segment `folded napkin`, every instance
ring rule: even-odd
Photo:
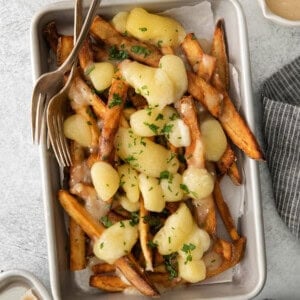
[[[279,71],[273,75],[264,83],[262,95],[263,99],[263,127],[266,146],[266,156],[271,175],[274,193],[275,203],[279,214],[291,231],[296,237],[300,238],[300,57],[288,65],[285,66]]]

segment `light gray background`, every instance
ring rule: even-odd
[[[32,86],[32,78],[30,56],[30,43],[29,30],[32,17],[42,6],[57,0],[0,0],[0,92],[1,96],[0,113],[0,189],[1,193],[0,212],[0,270],[6,270],[14,268],[21,268],[30,271],[38,277],[49,290],[49,279],[43,208],[41,193],[40,171],[37,147],[33,146],[31,142],[30,119],[30,102]],[[278,216],[274,206],[270,178],[266,165],[262,163],[260,169],[266,241],[267,263],[267,280],[263,290],[257,299],[300,299],[300,243],[289,232]],[[253,86],[257,123],[261,120],[261,107],[259,93],[260,86],[264,80],[280,67],[300,54],[300,28],[284,28],[266,21],[263,17],[256,0],[240,0],[245,12],[248,24]],[[261,134],[257,133],[261,142]]]

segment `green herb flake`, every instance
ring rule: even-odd
[[[90,65],[90,66],[86,68],[85,72],[84,72],[86,76],[89,76],[91,72],[95,69],[95,64],[94,64]]]
[[[170,133],[171,133],[174,126],[173,124],[165,124],[161,131],[161,133],[167,136],[168,137]]]
[[[132,212],[131,214],[131,218],[130,222],[129,222],[132,227],[133,225],[133,227],[139,223],[139,214],[136,212]]]
[[[120,226],[121,228],[125,228],[125,225],[123,221],[120,221]]]
[[[146,27],[142,27],[138,29],[141,31],[144,32],[148,31],[147,30],[147,28]]]
[[[153,249],[157,247],[159,245],[151,240],[150,239],[147,243],[147,246],[152,249]]]
[[[144,122],[144,125],[148,126],[151,131],[155,134],[158,134],[158,130],[160,128],[156,125],[152,123],[150,125],[148,122]]]
[[[114,93],[112,98],[108,106],[109,108],[113,108],[114,107],[122,104],[122,99],[119,94],[115,93]]]
[[[100,218],[100,222],[107,228],[112,226],[113,224],[109,219],[107,215],[105,216],[104,216]]]
[[[109,48],[109,59],[112,60],[124,60],[128,58],[129,57],[128,52],[124,50],[118,50],[116,46],[113,46]],[[121,48],[124,49],[125,47],[124,43],[123,45],[122,43]]]
[[[185,184],[180,184],[180,189],[182,189],[185,193],[189,193],[190,192],[188,188]]]
[[[171,241],[171,236],[169,236],[168,238],[168,242],[170,245]]]
[[[164,257],[164,261],[166,268],[166,269],[169,274],[169,279],[171,280],[178,277],[178,269],[177,256],[177,252],[173,253],[172,254],[163,256]]]
[[[186,261],[184,263],[186,264],[191,261],[192,261],[192,256],[191,252],[196,249],[196,246],[194,244],[190,243],[188,244],[184,244],[181,250],[186,254]]]
[[[104,245],[104,243],[103,241],[100,245],[100,249],[103,249]]]
[[[163,41],[161,40],[160,39],[157,43],[158,48],[161,48]]]
[[[163,170],[160,174],[159,180],[160,178],[160,180],[165,179],[169,179],[170,175],[170,172],[166,170],[164,172]]]
[[[134,46],[132,46],[131,49],[132,52],[139,55],[144,55],[144,59],[145,58],[151,54],[151,51],[148,49],[142,46],[136,45]]]
[[[93,124],[89,121],[87,121],[87,124],[90,126]]]
[[[165,119],[164,118],[163,114],[159,113],[156,118],[155,121],[161,120]]]

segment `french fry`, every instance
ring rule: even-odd
[[[91,26],[90,32],[96,40],[101,40],[106,44],[110,46],[114,46],[118,48],[118,50],[123,50],[127,52],[129,56],[135,60],[154,67],[158,67],[160,58],[162,57],[160,50],[156,47],[152,45],[142,42],[132,37],[128,37],[121,34],[108,22],[103,19],[99,16],[96,16]]]
[[[64,190],[60,190],[58,193],[58,197],[60,202],[64,209],[68,214],[71,217],[78,223],[88,236],[93,240],[99,238],[105,229],[100,223],[93,219],[91,215],[79,204],[75,198],[71,196],[68,192]],[[139,291],[145,295],[150,296],[158,296],[159,293],[149,280],[144,273],[142,268],[139,266],[131,255],[127,255],[118,259],[115,263],[116,267],[118,268],[131,284],[135,286]]]
[[[208,110],[213,116],[217,117],[222,114],[223,107],[222,105],[222,101],[223,97],[222,96],[215,88],[210,85],[203,79],[196,74],[195,74],[191,72],[187,72],[188,80],[188,92]]]
[[[147,100],[141,95],[136,93],[135,92],[133,88],[129,88],[128,91],[128,97],[129,99],[132,103],[134,107],[138,109],[142,109],[148,106]]]
[[[181,279],[179,278],[170,279],[168,273],[150,272],[149,271],[148,275],[151,280],[156,284],[160,286],[162,286],[166,288],[171,288],[177,286],[182,283]]]
[[[197,72],[198,76],[205,80],[205,81],[209,82],[214,72],[216,64],[216,58],[207,54],[205,54],[201,47],[201,46],[193,33],[188,33],[190,34],[187,34],[181,46],[193,70]]]
[[[92,271],[94,274],[111,273],[115,272],[116,271],[116,267],[113,265],[106,263],[99,263],[97,264],[92,266]]]
[[[227,143],[227,147],[224,153],[217,163],[216,164],[220,175],[224,175],[228,171],[230,167],[234,162],[236,158],[235,154],[229,143]]]
[[[115,135],[117,131],[119,126],[119,122],[121,117],[123,108],[126,100],[127,94],[128,85],[124,81],[120,79],[114,79],[110,88],[108,102],[106,112],[104,119],[103,126],[99,143],[99,148],[98,159],[102,161],[112,161],[113,159],[112,155],[113,153]]]
[[[257,141],[255,137],[246,123],[244,119],[240,116],[228,95],[228,94],[224,93],[223,106],[223,112],[218,118],[222,125],[225,131],[235,145],[242,150],[245,154],[251,158],[259,160],[264,158],[261,150]]]
[[[215,87],[220,90],[225,91],[229,91],[229,73],[228,60],[226,42],[224,30],[224,24],[223,20],[219,20],[216,25],[213,38],[211,53],[216,59],[216,66],[212,82]]]
[[[81,270],[85,268],[86,266],[86,255],[85,250],[86,252],[85,241],[85,234],[84,232],[78,224],[71,218],[70,217],[69,228],[70,252],[70,270],[73,271]]]
[[[130,286],[122,281],[118,276],[114,275],[104,275],[100,274],[102,275],[92,275],[90,278],[90,283],[89,281],[90,286],[101,289],[102,290],[110,292],[121,292],[125,290],[126,288]]]
[[[218,253],[222,254],[223,260],[221,264],[218,268],[214,269],[207,269],[206,274],[206,278],[209,278],[213,276],[217,275],[234,266],[242,259],[244,252],[246,244],[246,239],[245,237],[241,237],[241,238],[234,242],[230,244],[230,250],[227,242],[219,240],[216,242],[213,249]],[[229,255],[230,253],[230,255],[229,259],[224,259]]]
[[[163,46],[165,47],[161,47],[160,49],[163,55],[174,54],[174,49],[170,46]]]
[[[218,210],[226,229],[230,236],[233,241],[237,241],[240,237],[238,233],[233,220],[229,209],[223,197],[218,180],[216,180],[214,189],[213,193],[215,202]]]
[[[57,49],[57,53],[56,51],[57,57],[57,65],[60,66],[67,58],[71,52],[73,48],[73,37],[71,36],[60,36],[58,40]]]
[[[235,185],[241,185],[242,183],[242,176],[239,170],[236,162],[233,162],[231,166],[230,167],[227,172],[232,181]]]
[[[88,106],[84,106],[86,107],[81,107],[75,110],[75,111],[83,117],[85,117],[84,118],[89,126],[91,131],[92,140],[91,145],[92,148],[97,148],[100,134],[100,131],[97,125],[96,119],[93,116],[93,114],[90,107]]]
[[[200,228],[203,228],[206,232],[212,236],[215,236],[216,234],[217,227],[216,212],[213,195],[212,194],[207,197],[208,198],[202,199],[201,200],[201,201],[194,200],[193,203],[193,207],[194,215],[196,222]]]
[[[78,74],[73,80],[68,93],[69,98],[72,100],[71,105],[74,110],[78,109],[78,107],[83,106],[91,105],[97,117],[101,119],[104,119],[106,112],[106,106],[105,104],[100,98],[84,81]]]
[[[58,43],[59,35],[57,31],[56,25],[54,21],[52,21],[46,25],[43,30],[43,34],[49,46],[53,51],[55,53],[57,53],[57,47]]]
[[[143,200],[141,197],[140,202],[139,222],[138,226],[139,230],[140,243],[143,255],[145,260],[146,270],[147,271],[153,271],[152,255],[152,251],[148,245],[149,239],[150,241],[149,234],[150,231],[149,224],[144,222],[144,218],[150,213],[145,209]]]
[[[93,64],[94,60],[94,53],[92,49],[91,41],[88,36],[83,43],[78,56],[80,66],[84,73],[88,70],[89,67]]]
[[[205,168],[205,156],[204,147],[199,128],[197,116],[196,109],[193,98],[190,96],[186,96],[179,100],[176,104],[176,108],[185,124],[189,127],[190,131],[191,138],[191,142],[190,146],[186,147],[185,155],[188,165],[194,166],[198,168]]]

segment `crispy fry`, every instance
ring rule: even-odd
[[[129,99],[132,103],[134,107],[138,109],[142,109],[148,106],[147,100],[141,95],[136,93],[134,89],[130,87],[128,90],[128,97]]]
[[[122,281],[118,276],[114,275],[104,275],[100,274],[102,275],[92,275],[90,278],[90,283],[89,281],[90,286],[101,289],[105,291],[112,292],[121,292],[125,289],[130,286]]]
[[[91,215],[79,204],[75,198],[71,196],[68,192],[64,190],[60,190],[58,194],[59,201],[65,210],[81,227],[89,237],[93,240],[99,238],[105,229],[100,223],[93,219]],[[130,283],[134,285],[139,291],[145,295],[150,296],[158,296],[159,294],[155,287],[152,284],[143,272],[143,269],[139,266],[131,255],[127,255],[118,259],[115,263],[116,267],[120,270]]]
[[[222,114],[223,107],[222,106],[222,101],[223,97],[222,96],[217,90],[207,83],[206,84],[205,80],[195,74],[191,72],[187,72],[188,78],[188,92],[208,110],[213,116],[217,117]]]
[[[141,292],[145,295],[154,297],[159,295],[159,293],[147,276],[143,269],[139,266],[131,254],[122,257],[115,262],[115,264],[122,273],[131,284],[133,285]]]
[[[163,46],[162,48],[161,46],[161,51],[163,55],[174,54],[174,49],[170,46]]]
[[[57,65],[60,66],[67,58],[71,52],[73,48],[73,37],[71,36],[60,36],[58,40],[57,49]]]
[[[181,46],[193,70],[197,72],[198,76],[208,82],[211,78],[215,69],[216,62],[216,58],[207,54],[205,54],[201,47],[201,46],[193,33],[188,33],[190,34],[187,34]]]
[[[227,172],[232,181],[235,185],[241,185],[242,183],[242,176],[239,170],[236,162],[233,162],[231,166],[230,167]]]
[[[74,197],[64,190],[60,190],[58,193],[58,197],[61,204],[70,217],[73,218],[76,223],[79,224],[84,231],[91,239],[95,239],[101,236],[101,235],[105,229],[100,223],[96,221]]]
[[[106,113],[104,118],[104,122],[99,143],[99,148],[98,159],[102,161],[113,161],[113,147],[115,135],[118,129],[119,125],[120,118],[122,114],[122,110],[126,101],[128,85],[124,81],[119,79],[114,79],[109,91],[108,105],[107,106]]]
[[[76,142],[75,141],[71,141],[70,146],[70,153],[73,165],[74,166],[76,166],[78,164],[82,163],[82,162],[84,158],[84,152],[83,147]]]
[[[101,62],[110,60],[109,59],[109,54],[107,50],[103,47],[97,46],[98,45],[93,45],[94,59],[97,62]]]
[[[149,271],[148,275],[151,280],[152,281],[156,284],[157,284],[166,288],[171,288],[177,286],[182,283],[181,279],[179,278],[169,279],[169,274],[167,273],[152,272],[150,273]]]
[[[91,88],[86,84],[82,78],[78,75],[73,80],[68,93],[68,97],[72,100],[71,103],[72,108],[75,110],[81,107],[85,107],[90,104],[93,108],[93,110],[98,118],[102,119],[105,117],[106,111],[106,106],[105,104],[95,92],[93,92]]]
[[[229,91],[229,75],[228,60],[226,42],[224,30],[224,24],[223,20],[219,20],[216,25],[214,33],[213,41],[212,46],[211,53],[216,59],[216,66],[213,78],[213,84],[217,89],[222,90]]]
[[[57,53],[57,47],[58,43],[59,35],[57,31],[56,25],[54,21],[52,21],[46,25],[43,30],[43,35],[44,35],[49,46],[53,51],[55,53]]]
[[[94,274],[111,273],[115,272],[116,271],[116,267],[113,265],[106,263],[99,263],[97,264],[92,266],[92,271]]]
[[[229,234],[232,240],[235,241],[239,239],[240,238],[233,220],[229,209],[223,197],[220,186],[218,180],[216,180],[214,189],[213,193],[215,202],[219,212],[227,231]]]
[[[80,50],[78,57],[80,66],[84,73],[88,71],[89,67],[90,68],[94,61],[94,54],[92,48],[91,41],[88,36],[84,42]]]
[[[185,124],[189,127],[191,136],[191,142],[190,146],[186,147],[185,155],[188,165],[194,166],[198,168],[205,168],[205,158],[204,147],[198,123],[196,109],[192,96],[186,96],[179,100],[176,104],[176,108]]]
[[[216,275],[221,273],[237,264],[242,258],[244,253],[246,243],[246,239],[245,237],[241,237],[241,238],[235,241],[231,244],[227,242],[220,240],[218,240],[215,244],[214,249],[217,253],[221,253],[223,257],[224,258],[222,263],[218,268],[214,269],[207,269],[206,274],[206,278],[209,278]],[[224,259],[229,255],[230,253],[230,258],[228,259]],[[230,250],[228,245],[228,244],[230,245]]]
[[[146,271],[153,271],[152,255],[152,251],[148,245],[149,239],[150,241],[149,234],[150,230],[149,225],[148,223],[144,222],[144,218],[150,213],[145,209],[143,200],[141,197],[140,202],[140,208],[139,223],[138,228],[139,226],[139,231],[140,243],[142,250],[143,255],[145,259]]]
[[[221,158],[219,160],[216,165],[220,174],[221,175],[225,174],[230,167],[234,162],[236,158],[235,154],[229,143],[227,143],[227,147]]]
[[[212,236],[216,235],[217,226],[216,213],[213,195],[212,194],[207,197],[203,199],[199,200],[194,200],[193,203],[194,211],[194,215],[196,222],[200,228],[202,228],[206,231]]]
[[[254,159],[264,159],[262,152],[256,139],[244,120],[237,111],[231,100],[225,92],[223,102],[223,113],[218,117],[225,131],[235,145],[245,152],[245,154]]]
[[[81,270],[85,268],[86,266],[86,259],[85,234],[84,232],[78,224],[71,218],[70,217],[69,228],[70,252],[70,270],[73,271]]]
[[[91,26],[90,31],[94,38],[102,41],[106,44],[110,46],[114,46],[121,50],[127,51],[129,56],[135,60],[146,64],[154,67],[158,67],[160,58],[162,57],[160,50],[156,47],[152,45],[142,42],[132,37],[123,36],[108,22],[103,19],[99,16],[96,16]]]
[[[90,108],[91,107],[87,106],[85,107],[81,107],[75,111],[79,114],[84,118],[89,126],[90,126],[92,138],[91,146],[94,150],[95,149],[97,148],[100,134],[100,131],[97,125],[96,119],[94,118]]]

